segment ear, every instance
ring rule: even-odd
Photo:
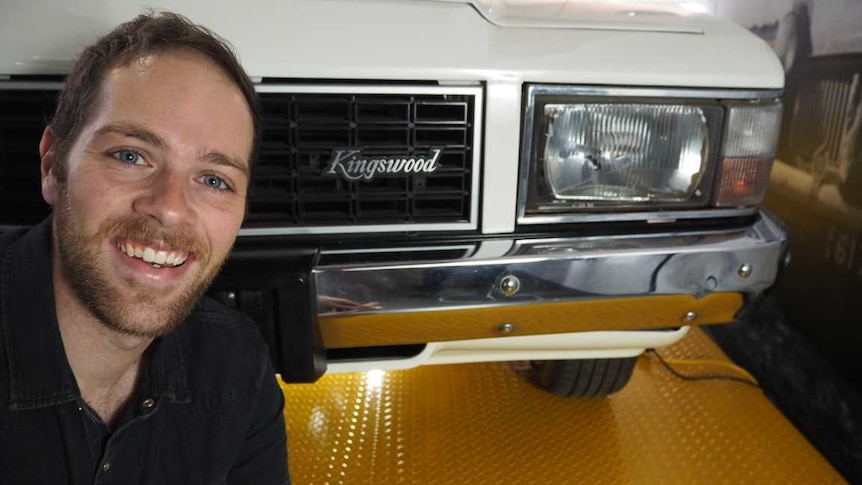
[[[55,137],[50,126],[45,128],[39,144],[39,150],[41,158],[40,170],[41,172],[41,185],[43,198],[48,204],[53,206],[57,197],[58,182],[56,174],[56,152],[54,151]]]

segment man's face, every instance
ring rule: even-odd
[[[43,139],[43,196],[54,208],[60,284],[67,284],[85,307],[109,327],[127,334],[154,337],[168,332],[186,316],[217,273],[228,254],[244,216],[253,128],[249,108],[239,89],[214,63],[200,54],[185,50],[154,54],[107,72],[94,112],[62,162],[45,158],[53,143],[50,132]],[[53,166],[65,162],[66,181],[57,180]]]

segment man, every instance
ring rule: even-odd
[[[287,458],[282,396],[261,338],[249,320],[201,296],[229,253],[244,216],[258,122],[253,86],[229,49],[211,33],[172,13],[143,15],[117,28],[84,51],[65,83],[56,112],[40,143],[43,198],[54,207],[53,217],[27,232],[0,235],[0,484],[122,483],[133,484],[288,483]]]

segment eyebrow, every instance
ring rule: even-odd
[[[126,137],[135,138],[164,151],[166,145],[162,139],[154,133],[135,125],[128,123],[112,123],[99,128],[95,133],[96,137],[108,134],[118,134]]]
[[[220,152],[214,151],[209,151],[203,155],[203,159],[211,163],[221,166],[231,167],[239,171],[247,177],[249,177],[249,170],[248,165],[237,159],[230,157]]]
[[[102,127],[95,132],[95,136],[102,136],[108,134],[116,134],[127,137],[134,138],[162,150],[166,150],[166,143],[157,135],[139,126],[133,124],[120,122],[106,125]],[[200,158],[210,163],[221,166],[230,167],[242,172],[247,177],[249,177],[249,169],[247,165],[240,160],[228,156],[223,153],[216,151],[207,151]]]

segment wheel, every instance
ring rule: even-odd
[[[537,361],[532,363],[532,380],[535,385],[551,393],[566,397],[597,397],[606,396],[619,391],[628,383],[636,363],[637,357],[629,358],[591,359],[544,361]]]

